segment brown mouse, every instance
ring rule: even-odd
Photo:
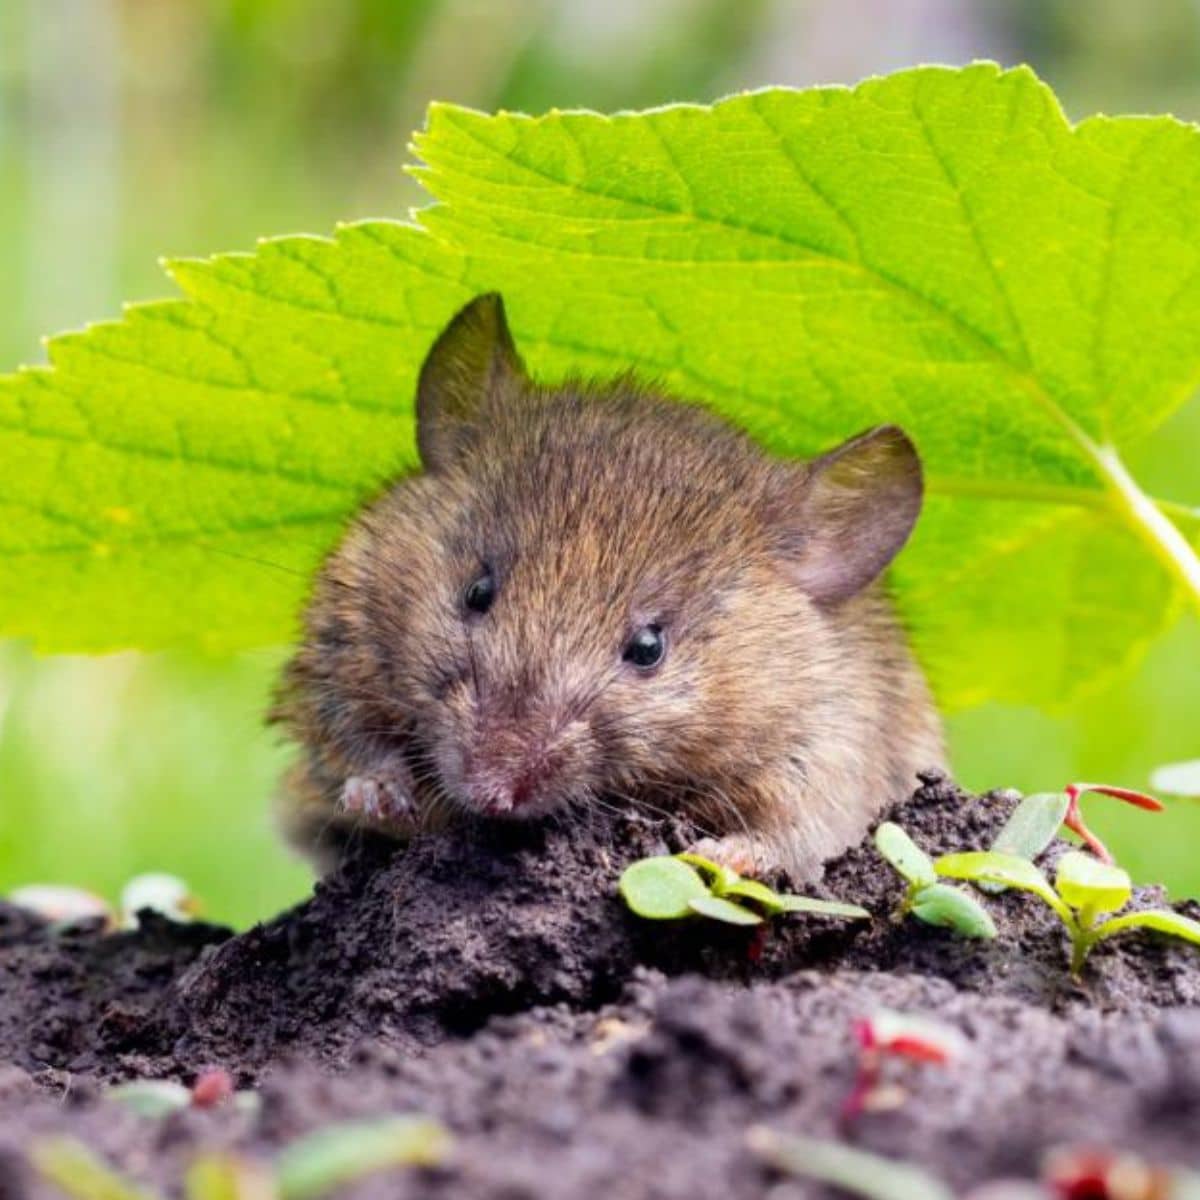
[[[808,463],[771,458],[739,430],[697,405],[666,398],[631,378],[546,386],[529,379],[513,344],[500,297],[486,294],[467,305],[439,337],[422,367],[417,394],[417,438],[424,471],[403,477],[358,515],[320,572],[305,618],[305,639],[283,676],[275,712],[304,753],[285,783],[284,824],[292,839],[328,868],[345,838],[361,827],[405,837],[467,814],[506,819],[534,818],[576,806],[622,806],[684,814],[709,834],[702,848],[740,870],[786,869],[801,879],[859,838],[882,807],[912,790],[917,770],[942,763],[940,720],[877,579],[908,538],[922,505],[922,473],[915,447],[898,427],[876,427]]]

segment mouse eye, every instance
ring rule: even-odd
[[[463,594],[463,603],[465,608],[473,613],[482,615],[489,610],[494,600],[496,592],[496,586],[494,578],[490,571],[486,570],[481,575],[468,585]]]
[[[649,670],[659,665],[665,656],[666,640],[664,632],[658,624],[651,623],[638,630],[630,639],[626,645],[623,654],[623,659],[641,670]]]

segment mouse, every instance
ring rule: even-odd
[[[468,302],[435,340],[419,372],[414,410],[420,466],[386,486],[356,514],[315,577],[296,650],[284,669],[271,714],[301,751],[282,786],[278,805],[285,836],[327,873],[357,835],[380,834],[402,842],[460,821],[533,821],[589,809],[685,818],[697,832],[696,851],[741,873],[813,879],[825,861],[859,841],[883,809],[912,792],[918,771],[945,765],[938,711],[887,593],[883,573],[914,530],[924,499],[922,465],[913,441],[895,424],[871,428],[807,461],[778,458],[704,405],[664,393],[631,373],[547,384],[531,377],[519,353],[498,293]]]

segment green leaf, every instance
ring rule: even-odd
[[[1023,798],[1012,812],[992,843],[992,850],[999,853],[1013,854],[1032,860],[1044,851],[1060,828],[1069,808],[1069,798],[1064,792],[1031,794]],[[989,894],[999,894],[1006,890],[1003,885],[983,882],[976,885]]]
[[[271,1169],[266,1164],[253,1160],[222,1153],[205,1155],[193,1162],[187,1170],[184,1191],[186,1200],[280,1200]]]
[[[1054,890],[1044,875],[1033,863],[1019,856],[988,851],[944,855],[934,862],[938,875],[980,883],[998,884],[1035,894],[1054,910],[1074,937],[1076,932],[1075,915]]]
[[[777,897],[779,906],[778,911],[784,913],[803,913],[856,920],[869,920],[872,916],[869,910],[854,904],[837,901],[832,901],[790,894],[782,894]]]
[[[416,367],[435,333],[472,293],[503,291],[521,349],[537,375],[613,374],[629,366],[729,413],[778,452],[807,455],[879,420],[901,422],[916,438],[927,466],[928,508],[892,579],[900,607],[943,701],[955,706],[995,698],[1060,705],[1075,689],[1129,665],[1200,588],[1200,517],[1191,509],[1147,501],[1117,456],[1176,410],[1200,379],[1200,132],[1171,118],[1093,118],[1073,128],[1033,74],[982,64],[959,70],[922,67],[847,89],[777,90],[615,117],[555,112],[537,119],[435,106],[418,144],[421,179],[438,203],[418,213],[419,227],[377,221],[340,229],[334,241],[295,237],[262,244],[255,254],[171,264],[185,300],[131,308],[122,321],[51,342],[52,367],[0,380],[0,562],[0,628],[58,650],[190,644],[219,650],[286,640],[309,573],[352,509],[387,477],[413,463],[411,405]]]
[[[953,1194],[935,1178],[914,1165],[881,1156],[842,1143],[793,1134],[784,1135],[760,1126],[751,1129],[747,1136],[750,1149],[781,1171],[801,1178],[812,1179],[872,1200],[953,1200]]]
[[[357,1180],[371,1172],[395,1167],[436,1165],[444,1160],[452,1146],[449,1135],[437,1121],[420,1116],[398,1116],[339,1125],[318,1131],[292,1144],[281,1153],[275,1166],[280,1200],[310,1200]]]
[[[1146,929],[1174,936],[1200,945],[1200,922],[1183,916],[1171,910],[1148,910],[1127,914],[1109,919],[1094,930],[1096,941],[1129,929]]]
[[[105,1096],[122,1104],[139,1115],[151,1118],[158,1118],[188,1107],[192,1099],[190,1090],[182,1085],[173,1081],[145,1079],[114,1085],[106,1090]]]
[[[1042,853],[1053,839],[1061,826],[1069,806],[1069,799],[1064,792],[1031,794],[1021,800],[995,838],[991,848],[994,852],[1015,855],[1032,860]]]
[[[767,915],[774,915],[783,911],[782,898],[772,889],[759,881],[752,879],[737,878],[716,894],[737,901],[750,901],[760,906]]]
[[[722,895],[741,880],[740,876],[729,868],[700,855],[689,852],[674,855],[679,860],[697,869],[706,880],[714,894]]]
[[[691,901],[708,896],[708,889],[695,870],[674,856],[656,856],[635,862],[626,868],[620,878],[618,889],[631,910],[638,915],[647,919],[664,920],[680,919],[689,915]]]
[[[880,854],[912,885],[925,886],[936,882],[937,876],[932,860],[918,847],[901,827],[892,822],[882,822],[874,834],[874,842]]]
[[[1092,855],[1079,851],[1071,851],[1063,856],[1058,863],[1055,884],[1057,892],[1072,908],[1088,913],[1090,918],[1096,914],[1118,911],[1129,901],[1133,887],[1128,873],[1116,866],[1104,863]]]
[[[975,882],[995,883],[1034,893],[1056,909],[1062,907],[1062,902],[1042,872],[1033,864],[1020,856],[989,851],[977,851],[943,855],[934,863],[938,875]]]
[[[117,1172],[81,1142],[69,1137],[52,1137],[34,1143],[30,1151],[30,1160],[36,1171],[47,1181],[72,1200],[158,1200],[157,1194],[141,1187]]]
[[[711,895],[705,895],[689,900],[689,907],[694,913],[732,925],[747,926],[761,924],[763,919],[760,915],[738,904],[724,898]]]
[[[917,893],[909,910],[917,918],[931,925],[951,929],[965,937],[979,939],[990,939],[997,936],[997,930],[991,917],[978,901],[960,889],[944,884],[936,883],[922,888]]]

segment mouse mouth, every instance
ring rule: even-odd
[[[535,761],[510,767],[485,767],[481,770],[467,772],[458,790],[466,807],[486,817],[507,820],[523,820],[542,816],[559,807],[563,800],[563,791],[560,771],[552,763]]]
[[[588,778],[589,746],[584,731],[573,723],[532,732],[526,723],[491,722],[476,727],[464,744],[454,740],[437,755],[438,773],[446,791],[466,810],[485,817],[506,820],[524,820],[542,817],[562,808],[584,787]]]

